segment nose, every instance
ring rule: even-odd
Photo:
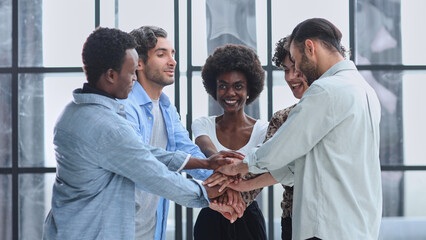
[[[173,56],[171,56],[168,63],[170,67],[171,66],[176,66],[176,62],[177,63],[175,59],[174,60]]]
[[[234,96],[235,95],[235,91],[234,87],[228,87],[226,91],[226,95],[229,96]]]
[[[289,75],[290,75],[290,79],[296,79],[300,77],[301,76],[301,72],[300,71],[295,69],[296,68],[293,68]]]

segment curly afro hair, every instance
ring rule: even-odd
[[[275,52],[273,57],[272,60],[276,67],[281,68],[283,67],[283,63],[286,57],[289,56],[290,56],[289,47],[289,36],[286,37],[282,38],[276,43],[276,45]]]
[[[217,101],[216,93],[217,91],[217,77],[224,73],[235,71],[243,73],[247,79],[248,95],[249,97],[246,102],[247,105],[253,102],[260,94],[263,89],[264,85],[265,74],[255,51],[252,49],[243,45],[227,44],[228,45],[216,48],[213,54],[208,57],[202,69],[203,84],[208,94],[210,94]]]

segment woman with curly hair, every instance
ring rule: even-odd
[[[206,90],[219,104],[223,109],[224,113],[219,116],[202,117],[195,120],[192,125],[192,130],[195,138],[195,142],[207,157],[221,150],[234,150],[244,154],[263,142],[268,124],[248,116],[244,111],[245,106],[253,102],[260,94],[263,89],[265,75],[257,55],[251,48],[241,45],[230,44],[218,48],[207,59],[202,71],[203,84]],[[197,219],[194,230],[194,240],[223,239],[250,239],[259,240],[266,239],[265,219],[254,198],[262,189],[257,189],[250,192],[241,193],[246,209],[242,217],[232,223],[219,213],[208,208],[202,209]],[[244,178],[250,179],[254,175],[248,174]],[[221,199],[225,202],[229,201]]]

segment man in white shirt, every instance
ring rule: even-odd
[[[380,104],[374,91],[358,72],[353,62],[344,59],[341,48],[341,33],[330,21],[317,18],[303,21],[292,32],[290,42],[290,52],[295,64],[296,69],[306,75],[310,87],[304,94],[299,103],[291,112],[287,120],[272,138],[258,149],[247,155],[243,162],[225,166],[218,170],[224,173],[232,175],[249,171],[255,173],[269,172],[280,183],[287,184],[293,179],[295,188],[293,203],[293,239],[377,239],[380,227],[382,207],[382,197],[379,154],[379,140]],[[294,180],[286,169],[289,163],[294,163]]]

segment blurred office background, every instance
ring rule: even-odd
[[[380,153],[382,169],[383,197],[383,218],[380,239],[426,239],[426,163],[424,151],[426,145],[426,56],[426,27],[426,2],[422,0],[292,0],[155,0],[0,0],[0,229],[0,239],[9,240],[40,239],[44,220],[50,208],[51,195],[56,168],[52,141],[54,123],[63,108],[71,99],[72,90],[81,86],[85,81],[81,60],[81,50],[86,37],[98,26],[119,28],[126,31],[145,25],[156,25],[165,29],[176,48],[175,58],[178,62],[175,84],[164,89],[180,113],[184,125],[189,129],[193,119],[202,116],[221,113],[216,105],[208,96],[203,88],[200,73],[202,64],[215,47],[230,43],[240,43],[256,49],[266,73],[265,87],[260,97],[247,111],[250,115],[267,121],[274,112],[297,102],[284,80],[284,73],[273,66],[271,60],[276,41],[292,32],[296,24],[308,18],[317,17],[327,18],[343,32],[343,45],[351,51],[350,59],[354,61],[363,75],[376,91],[382,105],[381,140]],[[280,239],[280,225],[282,190],[281,184],[263,190],[258,199],[266,220],[269,239]],[[173,205],[169,214],[167,239],[192,239],[192,228],[199,210]]]

